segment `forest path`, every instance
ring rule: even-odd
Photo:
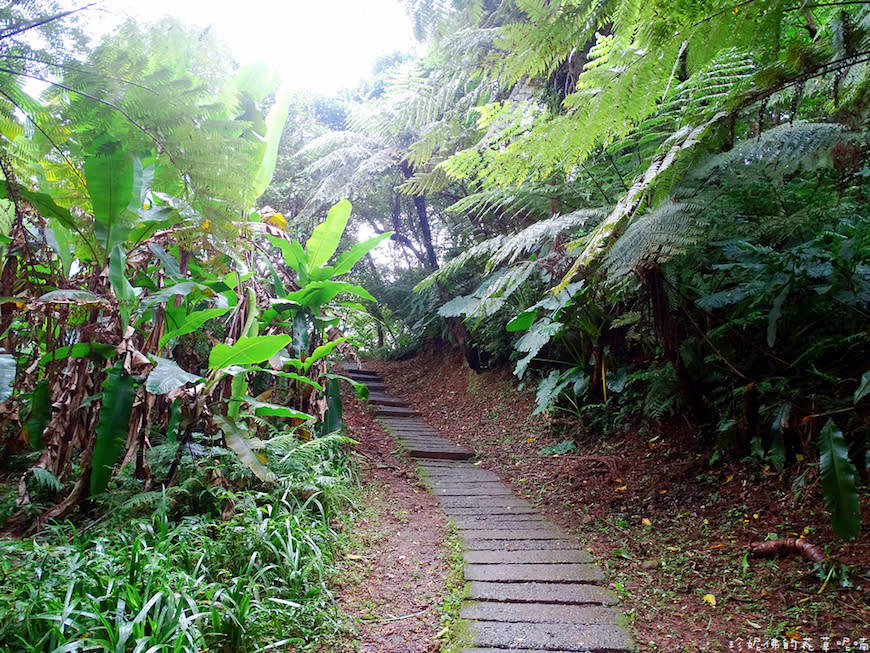
[[[471,586],[460,616],[467,622],[468,644],[463,653],[534,652],[616,652],[632,650],[632,642],[628,632],[618,625],[619,614],[614,608],[615,596],[599,585],[604,579],[602,572],[575,540],[539,514],[529,502],[516,496],[494,473],[481,469],[471,461],[472,452],[442,437],[401,401],[389,395],[382,380],[373,372],[348,368],[345,374],[369,387],[369,400],[383,426],[394,435],[420,469],[431,492],[439,499],[441,509],[455,526],[464,546],[464,577]]]

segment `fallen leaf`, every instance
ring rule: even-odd
[[[365,558],[362,556],[354,554],[347,553],[343,555],[346,559],[354,561],[362,560]]]
[[[703,596],[703,601],[707,602],[708,603],[715,608],[716,604],[716,599],[714,595],[708,593]]]

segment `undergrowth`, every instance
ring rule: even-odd
[[[33,539],[0,539],[0,652],[25,651],[262,651],[292,646],[300,650],[335,632],[340,623],[325,582],[336,536],[331,525],[334,510],[344,502],[351,476],[344,451],[344,437],[330,436],[301,444],[289,435],[269,441],[271,466],[279,480],[272,484],[259,483],[234,456],[189,450],[184,456],[178,484],[153,492],[124,492],[123,476],[101,520],[49,524]]]

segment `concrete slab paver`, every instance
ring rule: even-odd
[[[521,602],[538,603],[543,602],[565,604],[593,604],[612,605],[617,602],[616,594],[606,589],[589,583],[559,583],[537,582],[509,583],[476,581],[470,584],[468,598],[473,600],[486,601]]]
[[[465,551],[464,556],[465,563],[478,564],[541,564],[564,563],[591,563],[592,559],[588,553],[577,549],[567,549],[539,550],[489,551]]]
[[[618,614],[610,608],[602,605],[586,605],[541,603],[501,602],[469,602],[460,610],[460,617],[469,620],[508,622],[543,623],[594,624],[618,625]]]
[[[597,565],[578,563],[527,564],[480,564],[472,563],[464,565],[464,573],[466,580],[475,581],[502,582],[517,582],[538,581],[559,583],[564,582],[588,582],[595,583],[604,581],[604,574]]]
[[[529,647],[547,650],[562,650],[574,652],[605,653],[630,650],[632,646],[631,640],[625,631],[618,626],[599,624],[555,624],[509,623],[485,621],[469,621],[469,627],[473,646],[504,648]]]

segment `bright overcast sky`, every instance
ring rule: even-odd
[[[128,14],[141,21],[153,21],[167,14],[204,28],[210,25],[220,39],[229,43],[240,64],[259,59],[265,61],[281,72],[285,80],[298,88],[329,93],[352,86],[370,75],[373,62],[379,55],[412,50],[414,46],[411,24],[399,0],[216,0],[104,0],[103,8],[111,13]]]

